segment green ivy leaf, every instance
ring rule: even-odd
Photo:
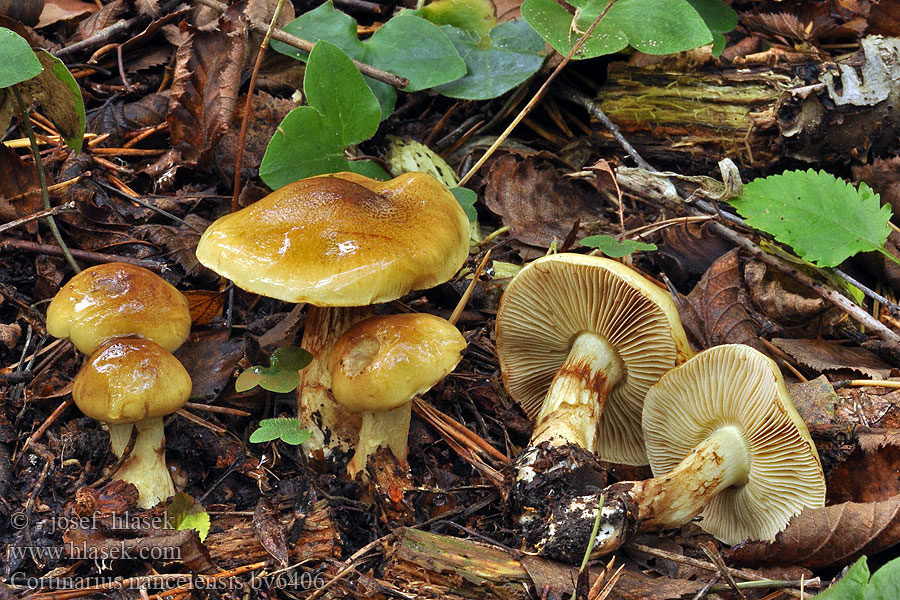
[[[673,53],[713,43],[712,34],[696,10],[685,0],[618,0],[600,22],[578,53],[572,58],[585,59],[613,53],[630,46],[644,53],[657,55]],[[607,5],[607,0],[572,0],[569,4],[578,10],[576,18],[555,0],[525,0],[521,7],[522,15],[548,44],[563,55],[569,51]]]
[[[325,41],[318,41],[311,52],[304,79],[304,93],[309,105],[296,108],[287,115],[270,141],[260,166],[260,176],[269,187],[276,189],[300,179],[326,173],[353,171],[370,177],[380,173],[379,179],[387,179],[386,173],[370,161],[350,161],[344,155],[345,148],[369,139],[376,132],[380,119],[379,103],[348,56],[335,45]]]
[[[580,242],[583,246],[599,249],[604,255],[614,258],[619,258],[637,251],[652,251],[657,249],[657,246],[651,243],[647,243],[634,240],[628,240],[618,241],[615,237],[607,235],[596,235],[583,238]]]
[[[726,42],[724,34],[735,28],[737,24],[737,15],[735,11],[721,0],[687,0],[702,18],[713,36],[713,45],[712,54],[716,57],[720,56]]]
[[[249,390],[258,385],[264,389],[278,393],[288,393],[296,389],[299,384],[299,371],[308,366],[312,359],[312,355],[301,348],[286,345],[275,350],[272,354],[269,367],[254,366],[247,369],[240,374],[235,382],[235,390],[240,393]]]
[[[340,48],[351,58],[408,79],[409,83],[405,91],[419,91],[458,79],[466,74],[466,66],[446,36],[438,27],[424,19],[410,14],[401,14],[391,19],[381,27],[367,41],[360,41],[356,32],[356,21],[351,17],[335,9],[330,1],[306,13],[285,26],[285,31],[312,42],[327,40]],[[396,98],[394,88],[366,77],[367,82],[380,102],[382,119],[391,115]],[[301,60],[307,60],[306,53],[281,42],[272,41],[273,49]]]
[[[800,257],[821,267],[832,267],[858,252],[877,251],[890,256],[884,248],[890,229],[891,209],[887,206],[882,206],[876,193],[863,182],[857,189],[827,172],[810,170],[804,171],[790,171],[749,182],[743,186],[743,195],[729,201],[746,220],[749,225],[773,235],[776,240],[790,246]]]
[[[29,79],[41,73],[43,68],[31,47],[26,40],[16,33],[8,28],[0,27],[0,55],[3,59],[0,63],[0,88],[5,88]],[[5,125],[0,128],[5,129]]]
[[[541,67],[546,55],[545,42],[523,18],[502,23],[493,28],[488,36],[480,37],[474,32],[465,31],[450,25],[441,27],[465,62],[469,72],[462,78],[436,88],[440,93],[449,97],[472,100],[483,100],[497,97],[528,79]]]
[[[249,439],[250,443],[262,443],[281,438],[280,439],[284,442],[290,445],[300,445],[311,437],[311,432],[307,429],[303,427],[299,419],[295,418],[285,418],[281,418],[265,419],[260,421],[260,427],[252,433]]]
[[[187,493],[180,492],[175,495],[167,510],[168,524],[178,531],[189,529],[197,530],[201,542],[205,540],[209,532],[210,526],[210,517],[203,506]]]

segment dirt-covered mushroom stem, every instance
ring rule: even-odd
[[[593,551],[597,555],[609,553],[627,540],[633,532],[679,527],[701,515],[700,526],[724,543],[735,544],[747,539],[772,540],[802,508],[824,506],[825,484],[819,457],[805,425],[790,400],[778,367],[770,358],[747,346],[725,345],[706,350],[665,375],[649,391],[645,400],[643,428],[654,478],[643,481],[621,482],[608,487],[600,494],[577,497],[557,506],[536,546],[544,553],[562,559],[578,559],[577,547],[585,548],[589,538],[584,536],[585,528],[594,522],[602,495],[601,524]]]

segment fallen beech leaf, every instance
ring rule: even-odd
[[[806,424],[830,424],[834,422],[835,407],[839,401],[837,394],[826,376],[822,375],[815,379],[805,382],[788,382],[787,386],[791,400]]]
[[[225,302],[226,295],[222,292],[202,290],[189,290],[182,293],[188,299],[192,325],[206,325],[221,315]]]
[[[215,398],[228,384],[238,362],[244,354],[244,341],[239,338],[230,338],[227,331],[220,331],[195,333],[190,336],[187,342],[178,349],[175,354],[186,368],[191,377],[192,383],[191,398]]]
[[[4,174],[0,179],[0,221],[7,222],[32,214],[42,208],[41,194],[37,193],[11,202],[6,199],[39,189],[39,185],[36,170],[22,161],[14,151],[4,145],[0,144],[0,173]],[[27,230],[31,233],[37,232],[37,222],[33,221],[26,226]]]
[[[40,28],[48,26],[58,22],[72,20],[97,11],[98,7],[96,4],[82,1],[83,0],[47,0],[44,4],[43,10],[40,14],[40,18],[36,27]]]
[[[128,17],[129,9],[128,3],[124,0],[114,0],[85,19],[80,22],[75,33],[67,40],[70,44],[87,38],[112,25],[118,21]]]
[[[685,287],[707,271],[714,261],[733,248],[733,244],[716,235],[709,233],[705,223],[692,222],[665,228],[661,230],[658,257],[666,274],[679,288]]]
[[[875,379],[885,379],[891,375],[891,367],[881,361],[869,351],[859,347],[841,346],[825,340],[793,339],[774,338],[771,342],[796,360],[820,373],[832,371],[852,370]]]
[[[775,564],[795,564],[814,569],[832,566],[844,566],[862,555],[871,555],[890,547],[900,542],[900,494],[881,502],[863,503],[849,502],[820,508],[806,509],[790,521],[786,529],[777,536],[774,542],[746,542],[726,552],[726,557],[735,563],[752,565]]]
[[[683,324],[703,347],[708,347],[723,344],[747,344],[762,350],[761,345],[757,339],[759,330],[759,322],[763,320],[752,313],[753,308],[741,275],[738,249],[733,249],[715,261],[687,297],[687,302],[680,305],[679,310]]]

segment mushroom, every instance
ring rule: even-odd
[[[173,355],[154,341],[136,337],[121,337],[103,343],[83,366],[75,378],[72,391],[74,402],[85,415],[107,424],[114,453],[120,459],[132,436],[132,428],[136,429],[136,439],[130,455],[119,467],[112,477],[132,483],[138,488],[140,508],[148,508],[175,494],[174,486],[165,461],[165,437],[162,417],[177,411],[188,399],[192,385],[187,371]]]
[[[69,338],[79,351],[89,356],[106,340],[126,335],[136,335],[152,340],[170,352],[179,347],[188,336],[191,324],[189,305],[185,297],[173,286],[154,273],[142,267],[126,263],[112,262],[91,267],[78,273],[64,285],[52,300],[47,310],[47,329],[50,334],[59,338]]]
[[[332,349],[328,364],[331,377],[332,392],[336,401],[347,410],[362,413],[362,422],[356,452],[348,464],[348,472],[353,476],[365,468],[368,457],[381,446],[387,446],[397,458],[405,461],[407,454],[407,440],[411,414],[411,404],[414,397],[427,391],[454,369],[461,359],[467,343],[454,325],[442,318],[428,314],[400,314],[368,318],[353,325],[337,339]]]
[[[546,441],[549,448],[572,443],[608,461],[634,465],[647,464],[640,427],[641,408],[646,391],[668,370],[684,361],[692,354],[674,304],[668,294],[629,267],[608,259],[569,253],[544,256],[523,268],[504,291],[496,320],[496,345],[505,389],[535,422],[530,447],[520,460],[519,479],[531,479],[536,447]]]
[[[700,527],[725,543],[735,544],[747,539],[772,540],[803,507],[824,507],[825,483],[818,453],[805,425],[791,401],[776,363],[750,346],[724,345],[706,350],[663,376],[648,392],[643,407],[643,432],[654,478],[645,481],[621,482],[605,488],[600,527],[593,551],[596,556],[609,553],[623,543],[632,532],[679,527],[700,514]],[[596,516],[599,497],[575,499],[552,515],[544,542],[538,545],[546,555],[576,561],[583,553]],[[556,535],[565,529],[567,536]]]
[[[298,415],[316,434],[306,446],[348,447],[355,441],[360,420],[336,405],[327,390],[331,387],[326,359],[335,339],[355,322],[371,314],[368,309],[351,308],[392,301],[413,290],[430,288],[451,279],[468,257],[468,219],[449,189],[430,175],[409,172],[384,183],[348,172],[307,178],[285,186],[240,211],[219,218],[204,233],[195,252],[200,262],[245,290],[289,302],[309,302],[301,345],[315,356],[312,363],[302,372],[298,396]],[[321,430],[315,432],[314,415],[318,417]]]

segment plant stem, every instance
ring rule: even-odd
[[[46,175],[35,135],[29,119],[27,110],[16,85],[10,88],[16,101],[26,133],[31,145],[31,149],[38,175],[44,211],[52,210],[50,202]],[[69,264],[77,274],[81,269],[68,249],[57,227],[52,215],[48,214],[45,219],[52,233]]]
[[[238,211],[238,200],[240,192],[240,174],[242,165],[244,145],[252,107],[252,99],[260,66],[271,37],[284,6],[286,0],[279,0],[260,47],[251,75],[239,135],[234,169],[235,167],[231,212]]]

